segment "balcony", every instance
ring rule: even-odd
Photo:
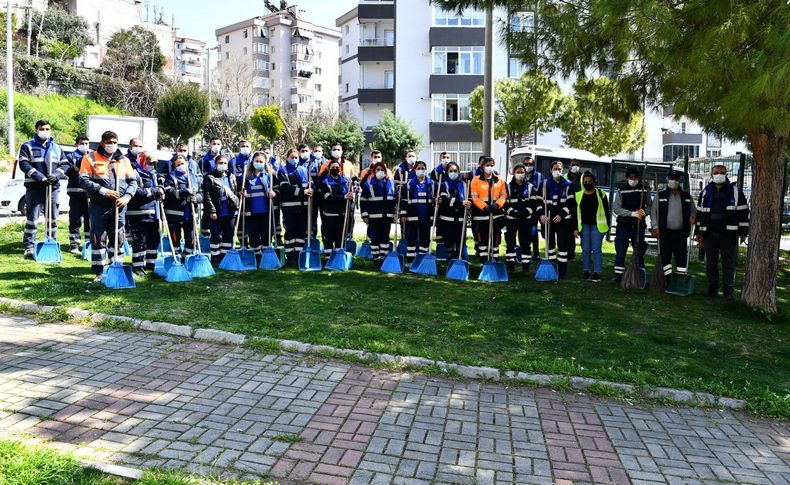
[[[485,29],[478,27],[432,27],[429,31],[429,43],[430,47],[443,46],[457,46],[464,47],[485,46]]]
[[[303,53],[292,53],[291,56],[291,61],[294,62],[305,62],[312,63],[313,61],[313,54]]]
[[[380,62],[395,61],[395,56],[394,47],[388,46],[364,46],[360,45],[358,49],[358,62]]]
[[[395,19],[395,9],[394,4],[384,4],[380,5],[370,4],[358,4],[358,17],[360,20],[365,19]]]
[[[429,127],[429,138],[431,143],[438,142],[482,142],[482,137],[481,133],[472,128],[470,123],[462,122],[430,122]]]
[[[390,88],[376,89],[367,88],[358,90],[358,101],[361,105],[365,103],[372,104],[394,104],[394,89]]]
[[[306,87],[291,87],[290,93],[292,96],[295,95],[301,95],[308,96],[312,97],[314,94],[314,90]]]
[[[702,134],[683,133],[679,133],[667,132],[662,135],[662,143],[665,145],[677,144],[684,145],[702,145]]]
[[[312,68],[308,69],[292,69],[291,72],[291,77],[294,78],[303,78],[307,79],[311,78],[314,73]]]
[[[484,81],[484,76],[478,75],[459,75],[453,74],[451,75],[431,75],[429,82],[429,94],[436,94],[444,93],[449,94],[467,94],[474,90],[477,86],[483,85]]]

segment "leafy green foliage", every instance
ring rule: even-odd
[[[371,148],[382,152],[382,159],[386,162],[395,164],[402,159],[408,149],[419,151],[423,148],[422,136],[414,132],[412,128],[408,122],[395,116],[390,110],[382,110],[380,122],[373,129],[373,140]]]
[[[281,109],[279,105],[271,104],[272,105],[262,106],[255,109],[250,119],[250,123],[253,129],[264,139],[265,143],[271,143],[275,140],[283,136],[285,129],[281,116]]]
[[[131,29],[123,29],[116,32],[112,35],[107,44],[107,52],[102,64],[103,69],[108,72],[111,76],[129,81],[133,81],[162,72],[165,61],[158,42],[153,32],[139,27]]]
[[[539,133],[549,131],[555,127],[567,101],[557,83],[539,71],[527,71],[518,79],[507,78],[501,79],[495,84],[495,137],[505,140],[509,151],[520,138],[531,133],[536,129]],[[478,86],[470,95],[470,116],[472,127],[482,132],[483,126],[483,118],[484,86]]]
[[[593,80],[577,79],[574,85],[574,97],[568,104],[559,124],[564,132],[564,141],[569,146],[586,150],[601,156],[613,156],[621,152],[634,152],[644,145],[646,137],[642,113],[632,111],[621,96],[620,88],[606,77],[600,77]]]
[[[202,131],[204,141],[208,142],[211,138],[216,137],[223,141],[223,146],[237,146],[240,139],[249,139],[248,120],[241,118],[232,117],[226,114],[220,114],[212,117],[205,126]]]
[[[209,108],[207,95],[197,86],[191,83],[173,84],[169,89],[158,101],[156,107],[156,116],[158,120],[159,130],[172,137],[176,143],[188,140],[199,133],[209,120]]]
[[[36,51],[44,55],[52,58],[61,62],[68,61],[80,56],[86,47],[93,44],[88,21],[79,15],[74,15],[57,6],[52,6],[44,11],[34,10],[32,17],[32,36],[35,40]]]
[[[338,142],[343,146],[345,158],[350,158],[359,157],[364,146],[364,137],[359,123],[355,120],[348,118],[342,117],[331,123],[314,123],[309,126],[306,142],[310,145],[321,145],[324,149],[324,153],[328,153],[332,144]]]
[[[107,476],[98,471],[82,468],[76,459],[70,454],[62,454],[38,445],[26,445],[18,441],[0,440],[0,483],[7,485],[116,485],[127,484],[125,480]]]

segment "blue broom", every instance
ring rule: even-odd
[[[434,211],[431,230],[430,229],[429,237],[428,252],[424,254],[419,263],[411,266],[410,271],[419,274],[430,276],[435,276],[438,274],[436,265],[437,257],[431,253],[431,248],[435,234],[438,215],[439,204],[438,201],[441,190],[440,189],[436,191],[436,196],[434,199]],[[438,186],[441,187],[442,179],[442,174],[440,174],[438,180]]]
[[[395,212],[396,216],[396,220],[394,224],[394,229],[395,233],[394,238],[394,244],[390,242],[390,247],[380,269],[383,273],[396,274],[400,274],[404,272],[405,249],[404,245],[404,255],[394,249],[397,247],[400,248],[398,237],[400,222],[398,219],[399,215],[400,198],[398,198]]]
[[[114,250],[112,263],[105,269],[102,281],[107,288],[114,289],[118,289],[135,288],[136,286],[132,272],[132,268],[124,265],[118,256],[119,248],[119,209],[116,204],[115,213]],[[115,187],[115,191],[119,193],[120,173],[116,163],[116,169],[115,176],[116,182]]]
[[[351,268],[352,259],[351,255],[347,252],[345,247],[333,248],[326,266],[327,269],[337,271],[347,271]],[[349,201],[347,201],[346,205],[343,229],[343,233],[345,235],[348,227],[349,211]]]
[[[450,260],[446,274],[446,278],[461,281],[468,281],[469,275],[468,251],[466,247],[466,240],[468,207],[464,206],[464,211],[462,228],[460,240],[459,255],[454,259]],[[469,188],[470,183],[465,183],[465,201],[468,200]]]
[[[447,251],[446,246],[444,242],[438,242],[436,245],[436,256],[437,260],[442,261],[446,261],[447,259]]]
[[[239,209],[237,215],[232,236],[232,244],[230,249],[226,253],[219,265],[220,269],[228,271],[244,271],[248,269],[242,262],[239,252],[236,248],[236,240],[239,224],[243,213],[241,209]],[[246,169],[243,173],[243,185],[246,181]]]
[[[546,197],[546,186],[544,182],[543,190],[544,208],[544,213],[548,220],[547,224],[543,227],[546,227],[545,240],[545,258],[538,266],[535,273],[535,280],[541,282],[554,282],[558,281],[558,273],[556,264],[549,260],[549,238],[551,219],[548,211],[548,207]]]
[[[199,242],[196,238],[199,234],[199,229],[197,223],[197,219],[196,204],[190,200],[192,211],[194,254],[187,257],[186,262],[187,269],[193,278],[200,278],[212,276],[216,274],[209,258],[204,253]],[[191,187],[191,175],[187,176],[190,189]]]
[[[488,257],[483,267],[478,279],[481,281],[492,282],[507,282],[509,279],[504,263],[497,260],[495,256],[494,240],[493,235],[493,212],[489,212],[489,234]],[[498,248],[496,248],[496,252],[498,253]],[[490,196],[488,200],[492,200]]]
[[[302,251],[300,252],[298,260],[298,267],[300,271],[320,271],[322,268],[322,264],[319,250],[313,248],[310,241],[316,239],[312,237],[312,211],[313,207],[312,200],[312,196],[308,196],[307,227],[307,238]],[[308,169],[308,187],[311,187],[310,176],[310,172]]]
[[[90,241],[86,241],[84,245],[83,244],[82,254],[82,258],[89,261],[91,260],[92,246],[92,245]]]
[[[365,259],[372,259],[371,243],[369,239],[365,239],[362,244],[357,251],[356,254],[357,257]]]
[[[168,270],[165,279],[165,281],[172,283],[179,282],[185,282],[192,281],[192,277],[186,267],[182,263],[181,259],[178,255],[174,255],[174,262]],[[164,223],[168,238],[170,238],[171,234],[169,228],[169,224],[165,218]],[[164,213],[164,204],[160,201],[161,212]],[[170,241],[172,247],[172,238]]]
[[[273,232],[272,224],[274,217],[274,212],[272,200],[273,199],[269,198],[269,216],[268,220],[269,226],[269,245],[263,251],[259,268],[263,270],[275,271],[283,267],[284,263],[277,249],[273,244],[273,240],[276,244],[276,238]],[[271,173],[271,167],[268,171],[270,181],[272,180]]]
[[[252,270],[257,269],[257,262],[255,252],[247,247],[246,242],[246,214],[243,214],[242,217],[241,247],[239,252],[242,263],[246,268]],[[246,202],[246,197],[241,199],[241,211],[244,213]]]
[[[51,218],[52,214],[52,186],[47,184],[46,193],[47,200],[45,208],[45,220],[46,236],[44,240],[36,244],[34,255],[35,261],[41,263],[62,263],[62,256],[60,248],[56,240],[52,236]],[[49,164],[51,174],[51,160]]]

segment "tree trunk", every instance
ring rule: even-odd
[[[769,313],[777,313],[776,294],[776,281],[778,266],[778,253],[780,237],[782,189],[784,177],[784,159],[789,137],[751,131],[747,134],[754,156],[752,175],[752,188],[750,204],[750,229],[746,271],[742,293],[742,300],[753,308]]]

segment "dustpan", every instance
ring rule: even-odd
[[[449,261],[445,278],[462,281],[467,281],[469,278],[469,274],[468,251],[466,245],[467,222],[468,208],[464,207],[464,212],[461,235],[460,242],[460,254],[456,258]],[[465,201],[468,200],[469,190],[469,185],[468,181],[465,185]]]
[[[45,240],[36,243],[34,251],[34,258],[36,262],[43,263],[62,263],[62,256],[60,248],[56,240],[52,235],[53,234],[51,225],[52,211],[52,186],[47,184],[46,191],[45,220],[46,234]],[[49,167],[49,173],[51,173],[52,165],[50,160]]]
[[[105,270],[102,279],[102,281],[107,288],[114,289],[123,289],[136,287],[131,267],[124,265],[119,257],[119,209],[116,205],[114,220],[115,227],[114,236],[114,244],[113,261]],[[115,191],[119,192],[120,171],[118,167],[118,161],[116,161],[115,174]]]
[[[357,257],[365,259],[371,259],[372,257],[371,242],[367,238],[359,247],[356,253]]]
[[[559,280],[557,263],[552,262],[549,258],[549,250],[548,245],[550,230],[551,218],[548,212],[548,204],[546,198],[546,186],[544,182],[543,189],[544,213],[548,220],[547,224],[544,226],[546,230],[545,235],[545,257],[539,264],[535,273],[535,280],[541,282],[555,282]]]
[[[488,253],[488,258],[484,264],[478,279],[481,281],[492,282],[506,282],[510,280],[504,263],[495,259],[499,249],[493,247],[494,242],[493,233],[493,213],[489,213],[489,230]],[[489,200],[492,200],[491,187],[489,183]]]
[[[689,238],[690,243],[688,248],[686,265],[682,274],[679,270],[671,275],[670,281],[666,290],[666,293],[678,296],[689,296],[693,295],[695,287],[695,276],[688,274],[689,263],[691,258],[691,250],[694,238],[694,231],[692,227],[692,232]]]
[[[320,256],[320,246],[316,238],[312,238],[312,208],[313,210],[312,196],[308,196],[307,224],[307,236],[305,245],[299,255],[298,262],[299,271],[319,271],[323,268]],[[310,172],[308,169],[308,187],[312,188],[310,176]]]
[[[428,252],[423,255],[423,256],[418,263],[415,257],[415,263],[411,266],[410,271],[419,274],[430,276],[435,276],[438,274],[436,265],[437,257],[430,252],[433,241],[435,237],[436,226],[437,222],[439,205],[438,201],[440,190],[435,189],[434,206],[434,211],[431,229],[429,233],[429,237]],[[438,181],[438,187],[441,187],[442,179],[442,175],[440,175]]]

